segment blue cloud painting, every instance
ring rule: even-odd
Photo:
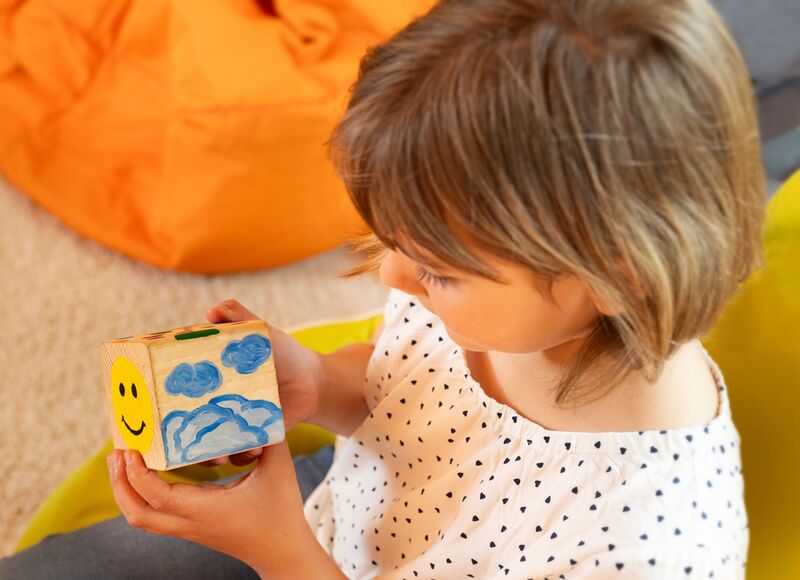
[[[266,362],[271,354],[271,343],[266,337],[257,333],[246,335],[242,340],[234,340],[229,343],[224,350],[221,357],[222,364],[227,367],[234,367],[237,372],[241,374],[250,374],[255,372],[257,368]]]
[[[162,429],[167,465],[173,466],[231,454],[283,440],[284,436],[284,427],[282,411],[276,404],[263,400],[249,400],[237,394],[227,394],[212,398],[208,403],[189,411],[176,410],[167,415],[162,424]]]
[[[209,361],[202,361],[194,364],[186,363],[180,363],[174,368],[165,381],[165,388],[171,395],[181,395],[196,398],[212,392],[218,389],[222,383],[222,377],[219,368],[213,363]]]

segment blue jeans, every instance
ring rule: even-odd
[[[121,516],[71,533],[49,536],[40,543],[13,556],[0,560],[0,580],[118,580],[158,579],[183,580],[258,579],[257,573],[241,561],[196,543],[172,537],[155,535],[128,525]],[[324,478],[332,462],[333,446],[326,446],[313,455],[295,457],[294,462],[299,486],[304,501]]]

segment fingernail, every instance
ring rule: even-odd
[[[126,465],[130,464],[133,458],[133,453],[127,450],[124,453],[124,457]]]

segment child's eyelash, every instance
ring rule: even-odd
[[[443,287],[447,285],[449,278],[445,277],[437,276],[431,273],[422,267],[417,265],[417,274],[420,281],[424,283],[426,282],[432,282],[439,285]]]

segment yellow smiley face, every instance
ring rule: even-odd
[[[148,451],[152,443],[154,418],[151,400],[142,374],[132,361],[124,357],[118,357],[112,367],[110,384],[113,410],[118,428],[125,442],[130,449],[137,450],[144,454]]]

